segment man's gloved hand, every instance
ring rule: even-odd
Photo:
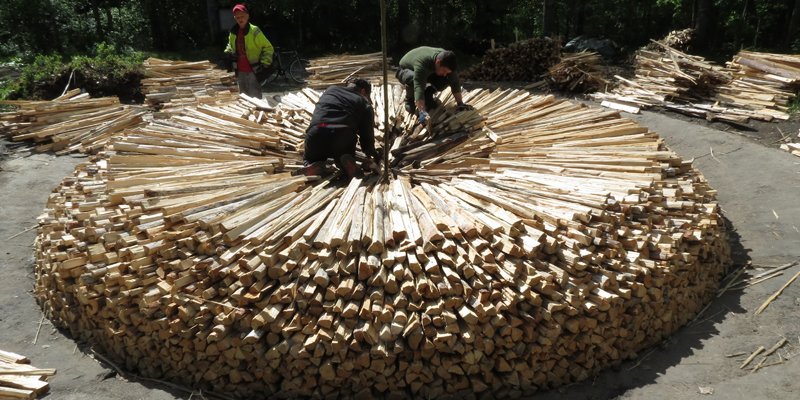
[[[474,107],[465,103],[461,102],[463,103],[458,104],[456,108],[457,113],[458,112],[474,110]]]
[[[253,67],[253,71],[259,81],[263,81],[265,79],[270,75],[270,71],[271,65],[267,64],[259,64],[261,63],[251,66]]]
[[[428,119],[429,117],[428,113],[425,111],[420,111],[418,115],[418,119],[420,124],[424,125]]]

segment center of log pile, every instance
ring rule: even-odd
[[[383,126],[382,87],[372,89],[379,135],[389,135],[392,179],[385,183],[372,176],[347,182],[290,176],[300,163],[303,133],[320,92],[308,89],[284,96],[280,105],[270,110],[243,100],[222,105],[189,106],[154,115],[111,141],[107,149],[75,169],[50,196],[36,241],[36,296],[50,320],[137,374],[237,396],[397,398],[487,394],[499,398],[514,398],[589,377],[655,344],[691,319],[713,296],[730,259],[726,234],[713,189],[692,165],[667,149],[656,134],[612,112],[517,90],[470,90],[463,98],[477,110],[455,114],[453,96],[444,92],[430,129],[420,128],[402,108],[402,88],[390,85],[390,127]]]

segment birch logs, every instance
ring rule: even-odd
[[[36,295],[50,319],[76,336],[89,341],[125,367],[143,375],[240,396],[392,398],[496,397],[514,398],[589,377],[655,344],[690,320],[713,297],[729,259],[725,230],[713,189],[692,165],[667,149],[655,133],[612,112],[517,90],[471,90],[463,98],[477,110],[455,114],[452,95],[445,93],[429,127],[419,128],[402,108],[402,90],[392,87],[390,126],[382,127],[391,144],[392,180],[380,183],[375,176],[343,182],[290,176],[287,172],[300,162],[299,141],[319,92],[308,89],[287,96],[273,112],[251,111],[243,119],[226,107],[191,107],[127,132],[100,155],[81,165],[51,193],[36,241]]]

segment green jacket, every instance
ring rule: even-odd
[[[273,46],[259,28],[252,24],[249,24],[245,29],[245,35],[244,39],[245,45],[245,53],[250,64],[255,64],[260,63],[264,65],[271,65],[274,51]],[[225,50],[226,53],[237,54],[236,42],[239,26],[234,24],[229,33],[228,43]]]
[[[411,50],[402,57],[399,64],[400,68],[414,71],[414,97],[417,101],[424,98],[424,91],[430,75],[435,74],[435,56],[445,49],[423,46]],[[461,86],[459,76],[455,70],[447,77],[450,86],[453,93],[461,93]]]

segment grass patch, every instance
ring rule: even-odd
[[[798,91],[797,93],[796,91],[794,98],[790,101],[788,109],[788,112],[793,115],[797,114],[800,110],[800,91]]]

